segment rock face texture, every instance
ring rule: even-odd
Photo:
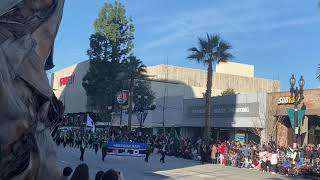
[[[1,0],[0,3],[0,180],[16,179],[27,180],[41,179],[52,180],[61,179],[58,169],[55,162],[56,157],[52,137],[61,119],[64,107],[55,97],[49,84],[45,71],[50,69],[54,66],[52,62],[54,42],[62,16],[63,10],[64,0]]]

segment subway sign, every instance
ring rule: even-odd
[[[295,102],[295,97],[281,97],[279,98],[277,104],[278,102],[278,105],[290,104],[294,104]],[[300,95],[298,98],[299,101],[300,97]]]

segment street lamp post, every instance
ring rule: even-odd
[[[111,116],[110,125],[111,127],[114,119],[115,113],[116,112],[111,112],[110,114]]]
[[[296,83],[296,80],[294,74],[291,75],[290,81],[291,89],[290,87],[291,96],[294,100],[294,137],[293,136],[294,142],[294,147],[297,147],[298,141],[298,140],[300,137],[300,131],[298,123],[298,106],[304,98],[303,93],[303,88],[305,84],[305,82],[302,75],[298,83],[299,87],[294,87]]]
[[[139,136],[142,136],[142,128],[143,118],[146,112],[147,110],[148,112],[148,108],[145,106],[147,105],[146,101],[148,98],[148,96],[143,96],[143,99],[141,95],[138,95],[138,98],[140,102],[139,103],[138,111],[137,113],[139,114],[140,118],[140,125]]]
[[[107,106],[108,114],[108,116],[110,120],[110,124],[109,125],[111,129],[113,117],[114,116],[114,112],[112,112],[112,108],[113,110],[112,106]]]
[[[110,122],[111,122],[111,118],[110,115],[111,117],[112,110],[112,106],[107,106],[108,114],[109,116],[107,117],[110,117]]]

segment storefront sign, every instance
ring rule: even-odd
[[[123,90],[119,92],[118,92],[116,96],[116,99],[119,104],[124,105],[127,103],[129,95],[129,91],[127,90]]]
[[[295,100],[295,97],[281,97],[279,98],[277,103],[279,104],[277,105],[290,104],[294,104]],[[300,97],[300,95],[298,98],[299,101]]]
[[[243,133],[236,133],[235,136],[235,140],[241,142],[243,142],[244,144],[245,140],[245,134]]]
[[[61,78],[60,79],[59,83],[60,81],[60,87],[63,86],[70,84],[73,84],[74,80],[74,75],[75,77],[74,73],[73,75]]]
[[[211,109],[211,115],[214,117],[220,118],[231,117],[258,117],[259,115],[259,103],[239,103],[237,104],[229,104],[213,105]],[[191,117],[197,118],[204,117],[205,109],[203,106],[191,106],[187,107],[188,116]]]

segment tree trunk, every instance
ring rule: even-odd
[[[210,130],[210,120],[211,106],[211,102],[212,84],[212,76],[213,72],[212,61],[209,61],[208,65],[207,76],[207,80],[205,102],[205,128],[204,135],[205,141],[207,144],[211,135]]]
[[[131,130],[131,126],[132,114],[132,110],[133,96],[134,80],[134,78],[132,78],[130,79],[129,90],[128,105],[129,105],[128,110],[128,129],[130,133]]]

